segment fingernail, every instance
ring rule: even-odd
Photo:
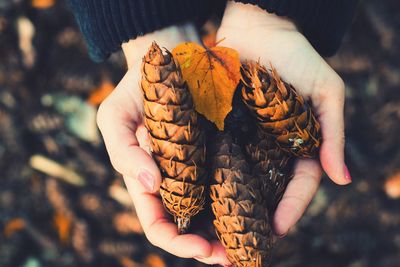
[[[348,169],[346,165],[345,166],[345,178],[347,181],[352,182],[352,178]]]
[[[149,173],[146,171],[141,171],[138,176],[137,178],[142,185],[144,186],[147,191],[152,192],[154,191],[154,187],[155,181],[154,177]]]

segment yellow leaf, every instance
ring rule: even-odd
[[[32,6],[33,7],[39,9],[46,9],[51,7],[55,4],[55,0],[32,0],[31,4]]]
[[[20,218],[16,218],[11,220],[5,225],[3,232],[4,234],[4,236],[9,237],[15,233],[16,232],[22,230],[26,227],[25,221],[22,219]]]
[[[102,84],[91,93],[88,100],[87,100],[89,104],[96,105],[94,106],[100,105],[103,100],[114,90],[114,86],[110,81],[106,80],[102,83]]]
[[[59,238],[62,244],[66,245],[69,241],[69,237],[70,235],[71,225],[72,221],[70,217],[60,212],[56,212],[53,219],[54,225],[58,233]]]
[[[194,101],[195,107],[198,112],[203,115],[209,120],[215,123],[219,130],[224,130],[224,120],[226,116],[232,109],[232,99],[236,88],[240,80],[240,61],[238,52],[230,48],[216,46],[210,48],[206,48],[194,43],[182,43],[175,48],[172,52],[174,56],[180,64],[183,76],[187,82]]]

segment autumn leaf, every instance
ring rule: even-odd
[[[54,226],[56,229],[58,233],[59,238],[62,244],[66,245],[69,241],[71,227],[72,221],[70,217],[60,212],[55,212],[53,220]]]
[[[202,37],[202,41],[204,45],[205,46],[209,48],[215,47],[217,45],[216,36],[217,36],[216,33],[210,33]]]
[[[146,257],[145,261],[145,265],[149,267],[166,267],[166,263],[164,261],[159,255],[155,254],[150,254]]]
[[[4,236],[9,237],[13,235],[14,233],[19,231],[25,229],[26,225],[25,221],[21,218],[15,218],[8,221],[3,230]]]
[[[219,130],[224,130],[224,120],[226,116],[232,109],[232,99],[236,88],[240,79],[240,61],[238,52],[231,48],[215,46],[216,47],[206,48],[194,43],[182,43],[175,48],[172,52],[174,56],[180,64],[183,76],[187,82],[194,101],[195,107],[197,111],[211,121],[215,123]]]
[[[32,0],[31,4],[32,6],[33,7],[39,9],[46,9],[51,7],[55,4],[55,0]]]
[[[216,46],[217,46],[217,40],[216,40],[218,28],[216,24],[210,20],[203,25],[202,29],[204,32],[204,34],[202,36],[202,42],[205,47],[209,47],[210,48]]]
[[[134,261],[128,257],[124,256],[124,257],[119,258],[119,263],[124,267],[135,267],[144,266]]]
[[[391,198],[396,199],[400,198],[400,172],[396,172],[396,173],[387,178],[384,185],[384,189],[387,195]]]
[[[91,93],[87,101],[88,103],[93,105],[96,106],[100,105],[107,96],[114,90],[115,86],[110,81],[106,80],[102,83],[102,84]]]

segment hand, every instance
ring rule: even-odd
[[[266,66],[273,65],[284,80],[291,83],[304,97],[311,99],[321,125],[323,140],[320,152],[320,163],[331,180],[340,185],[351,184],[351,177],[344,162],[344,121],[343,117],[344,97],[344,84],[342,80],[314,49],[291,21],[267,12],[256,6],[229,1],[227,5],[222,23],[217,35],[217,40],[223,40],[219,45],[235,48],[243,60],[258,60]],[[277,208],[273,221],[275,233],[279,236],[284,236],[300,218],[309,204],[316,192],[320,183],[321,169],[319,162],[315,160],[299,160],[295,167],[295,174]]]
[[[143,58],[152,41],[157,41],[160,46],[171,49],[181,42],[190,41],[199,41],[193,26],[187,25],[180,27],[170,27],[138,38],[122,45],[127,61],[129,70],[113,92],[102,104],[99,109],[97,119],[113,167],[123,175],[128,190],[130,194],[146,236],[152,244],[161,248],[179,257],[188,258],[195,258],[205,263],[212,264],[229,264],[222,246],[219,242],[207,239],[197,234],[178,235],[177,227],[170,219],[158,195],[161,178],[159,170],[151,156],[147,129],[144,125],[142,116],[143,110],[142,92],[139,85],[140,79],[140,68]]]

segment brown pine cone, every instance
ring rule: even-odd
[[[262,180],[252,176],[250,173],[250,169],[239,146],[233,142],[232,137],[227,133],[221,133],[217,138],[215,143],[216,151],[213,162],[213,167],[212,184],[210,188],[210,195],[213,202],[211,207],[216,218],[214,222],[217,234],[227,253],[228,258],[235,267],[256,267],[267,266],[268,255],[272,245],[272,232],[269,222],[268,211],[263,202],[262,191]]]
[[[153,43],[143,60],[141,86],[144,96],[144,115],[145,124],[150,134],[151,145],[153,156],[161,171],[163,177],[160,192],[165,207],[174,217],[180,232],[184,233],[189,226],[191,217],[197,214],[203,207],[205,199],[205,187],[207,180],[207,174],[205,170],[205,136],[199,125],[191,96],[187,86],[182,77],[178,62],[174,60],[169,50],[163,53],[157,44]]]
[[[288,183],[293,176],[293,159],[286,153],[279,148],[270,136],[263,134],[261,130],[258,130],[256,137],[252,142],[246,145],[246,151],[253,165],[252,170],[252,174],[253,176],[263,180],[263,186],[262,191],[265,203],[267,206],[271,216],[272,216],[278,204],[282,197]]]
[[[321,141],[320,126],[315,116],[310,104],[303,99],[290,84],[283,82],[273,67],[270,74],[266,68],[257,62],[252,61],[245,63],[242,67],[242,78],[243,82],[242,95],[244,101],[256,118],[259,126],[265,133],[274,137],[278,145],[284,150],[298,157],[310,158],[317,157]]]

